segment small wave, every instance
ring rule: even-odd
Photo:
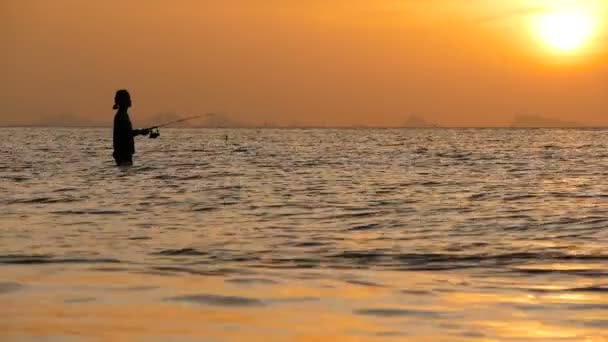
[[[512,268],[511,271],[520,273],[534,275],[539,274],[551,274],[574,275],[581,276],[602,278],[608,276],[608,272],[601,270],[572,269],[564,269],[542,268]]]
[[[608,304],[571,304],[566,307],[567,310],[580,311],[598,310],[599,311],[608,311]]]
[[[246,297],[230,296],[211,295],[205,294],[199,295],[192,295],[180,296],[165,298],[166,301],[183,302],[191,303],[196,304],[201,304],[213,306],[232,307],[254,307],[265,306],[265,303],[260,300]]]
[[[52,214],[61,215],[120,215],[128,213],[127,211],[115,210],[106,210],[88,209],[85,209],[81,210],[67,210],[55,211],[51,212]]]
[[[433,292],[432,291],[422,290],[401,290],[400,292],[403,294],[409,295],[422,296],[428,296],[433,294]]]
[[[99,267],[92,267],[88,268],[89,270],[99,272],[127,272],[131,271],[127,268],[121,267],[114,267],[103,266]]]
[[[227,279],[226,282],[232,283],[249,285],[258,284],[262,284],[266,285],[273,284],[278,284],[278,282],[270,279],[262,278],[233,278],[231,279]]]
[[[318,247],[328,245],[328,243],[326,243],[315,241],[311,241],[307,242],[303,242],[297,243],[292,246],[296,247]]]
[[[20,199],[14,200],[9,202],[9,204],[45,204],[66,203],[70,203],[75,202],[82,201],[82,199],[74,198],[57,198],[43,197],[39,197],[41,198],[24,199]]]
[[[452,151],[450,152],[440,152],[436,154],[438,157],[445,158],[449,158],[459,160],[468,160],[472,156],[472,152],[462,152]]]
[[[602,217],[587,217],[581,221],[581,223],[586,224],[592,225],[599,224],[603,224],[608,223],[608,218]]]
[[[203,179],[203,176],[199,175],[193,175],[189,176],[180,177],[177,179],[181,181],[192,180],[198,180]]]
[[[373,316],[389,318],[394,317],[407,317],[409,316],[425,318],[439,318],[443,315],[437,312],[421,310],[403,309],[382,308],[378,309],[368,309],[356,310],[354,313],[358,315]]]
[[[417,185],[424,186],[438,186],[442,185],[442,183],[434,181],[423,181],[425,182],[420,182],[416,183]]]
[[[362,211],[360,212],[356,212],[344,214],[342,214],[334,216],[335,219],[339,219],[358,218],[363,218],[377,216],[381,215],[384,212],[380,211]],[[365,209],[360,209],[363,210],[367,210]]]
[[[30,179],[28,177],[14,176],[3,176],[5,177],[0,177],[1,178],[6,179],[10,181],[17,182],[24,182]]]
[[[602,292],[600,293],[608,292],[608,286],[588,286],[590,287],[585,287],[575,288],[571,289],[571,291],[576,292]]]
[[[42,256],[14,255],[7,255],[5,256],[0,256],[0,264],[87,264],[116,263],[120,263],[122,262],[116,259],[104,258],[57,258],[50,256]]]
[[[69,304],[80,304],[93,302],[97,300],[97,298],[93,297],[79,297],[75,298],[72,298],[64,300],[64,303]]]
[[[596,328],[604,328],[608,329],[608,320],[590,320],[592,321],[582,323],[584,326]]]
[[[346,280],[344,281],[350,284],[367,287],[384,287],[384,285],[377,283],[369,281],[361,280],[354,280],[350,279],[352,280]]]
[[[130,237],[127,239],[133,241],[140,240],[150,240],[151,238],[147,236],[136,236],[132,237]]]
[[[547,293],[580,292],[601,293],[608,292],[608,286],[590,286],[586,287],[566,288],[551,289],[541,288],[537,288],[525,289],[525,290],[533,292],[543,293]]]
[[[15,282],[0,282],[0,295],[17,291],[23,288],[23,285],[20,284]]]
[[[608,255],[569,255],[562,252],[545,252],[541,253],[527,252],[519,252],[499,254],[426,253],[394,253],[379,251],[345,251],[340,253],[326,256],[327,260],[331,261],[333,266],[342,265],[371,265],[399,270],[434,271],[452,270],[481,267],[512,267],[512,271],[524,273],[539,273],[562,272],[588,276],[600,276],[607,273],[601,270],[589,269],[567,270],[563,271],[555,270],[541,266],[535,267],[531,266],[519,267],[530,262],[541,260],[545,262],[557,262],[572,261],[576,262],[589,261],[608,261]]]
[[[528,194],[521,194],[519,195],[515,195],[507,196],[503,197],[503,200],[506,201],[517,201],[522,200],[538,198],[537,197],[536,195]]]
[[[223,276],[236,272],[231,269],[215,269],[207,270],[209,269],[202,270],[185,267],[173,266],[159,266],[157,267],[153,267],[149,270],[145,270],[142,272],[150,274],[156,274],[166,276],[173,276],[177,274],[184,274],[202,276]]]
[[[154,255],[171,256],[198,256],[207,255],[207,253],[202,252],[195,250],[197,249],[189,248],[186,248],[182,249],[171,249],[163,250],[159,252],[155,253],[152,254]]]
[[[192,209],[192,211],[197,212],[206,212],[213,211],[218,209],[220,208],[212,207],[196,207]]]
[[[370,260],[384,257],[388,256],[386,254],[378,252],[352,251],[347,251],[341,253],[330,256],[332,258],[356,259],[370,259]]]
[[[403,332],[391,331],[388,331],[384,332],[379,332],[374,335],[382,338],[386,337],[393,338],[398,337],[403,338],[408,336],[409,335]]]
[[[159,287],[153,286],[134,286],[130,287],[113,289],[117,291],[137,292],[149,291],[159,289]]]
[[[491,196],[490,195],[486,193],[478,193],[469,196],[469,200],[476,201],[481,201],[486,199]]]
[[[55,193],[60,193],[73,191],[77,191],[79,189],[75,188],[67,187],[66,188],[62,188],[54,190],[52,191]]]
[[[374,223],[370,224],[358,225],[348,229],[348,231],[361,231],[372,230],[377,229],[381,227],[381,225],[376,223]]]
[[[272,304],[283,304],[300,303],[313,302],[317,302],[321,299],[317,297],[291,297],[287,298],[282,298],[268,299],[264,301],[265,303]]]

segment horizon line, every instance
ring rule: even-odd
[[[374,126],[354,125],[350,126],[346,125],[326,126],[311,125],[277,126],[259,126],[253,125],[251,126],[217,127],[203,127],[205,126],[193,127],[184,126],[178,127],[167,127],[163,129],[265,129],[269,130],[274,129],[425,129],[430,130],[453,129],[608,129],[608,125],[572,126],[435,126],[431,127],[399,126]],[[112,125],[63,125],[13,124],[6,125],[0,124],[0,128],[49,128],[66,129],[70,128],[75,129],[111,129]]]

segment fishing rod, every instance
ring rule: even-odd
[[[148,131],[149,129],[149,138],[154,139],[158,138],[160,135],[159,128],[166,127],[173,124],[189,121],[200,118],[206,116],[211,116],[215,114],[213,113],[205,113],[207,114],[202,114],[188,117],[175,120],[147,128]]]

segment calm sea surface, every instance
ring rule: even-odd
[[[229,341],[608,341],[608,130],[494,130],[490,129],[382,130],[164,130],[160,139],[138,138],[134,168],[115,168],[111,158],[111,131],[106,129],[10,129],[0,129],[0,340],[62,340]]]

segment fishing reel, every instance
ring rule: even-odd
[[[155,139],[159,137],[160,135],[159,129],[157,128],[150,128],[148,137],[151,139]]]

